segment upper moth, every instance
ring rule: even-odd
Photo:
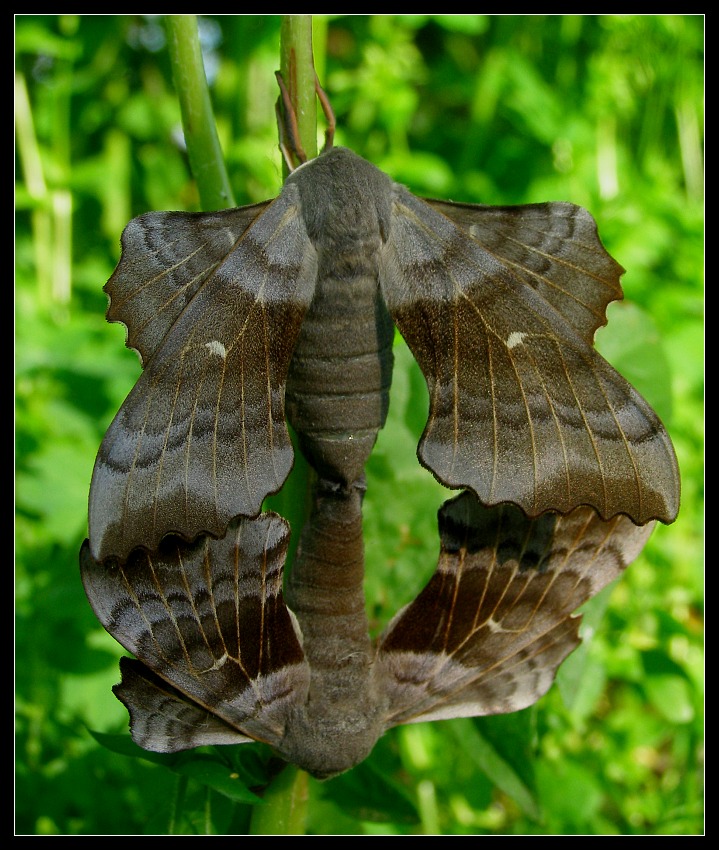
[[[515,503],[530,517],[588,504],[605,519],[624,513],[637,523],[673,520],[679,507],[679,474],[670,438],[652,408],[592,347],[608,301],[621,297],[620,266],[605,252],[589,213],[564,202],[512,207],[475,206],[419,199],[360,156],[338,146],[291,172],[276,200],[217,213],[148,213],[132,221],[124,231],[122,259],[106,288],[111,300],[107,318],[128,326],[127,344],[139,352],[145,369],[106,433],[95,464],[89,504],[89,539],[93,558],[125,560],[137,546],[153,552],[168,533],[190,541],[205,533],[220,538],[234,517],[257,515],[266,496],[280,490],[293,462],[284,414],[301,436],[301,446],[322,477],[350,485],[360,474],[387,412],[395,324],[408,344],[426,378],[430,396],[429,418],[417,452],[420,460],[446,487],[471,489],[485,505]]]

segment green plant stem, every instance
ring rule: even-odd
[[[197,183],[201,206],[204,212],[231,207],[235,204],[218,136],[207,83],[199,40],[197,20],[195,15],[167,15],[165,20],[173,79],[180,103],[183,127],[191,171]]]
[[[299,141],[309,159],[317,155],[317,116],[312,34],[312,15],[285,15],[282,20],[280,39],[280,69],[298,120]],[[266,501],[266,507],[276,511],[290,523],[292,534],[285,569],[289,573],[299,537],[299,533],[310,511],[313,471],[299,450],[293,434],[295,460],[292,472],[281,491]],[[287,164],[283,162],[286,176]]]
[[[316,96],[312,41],[312,15],[285,15],[281,29],[281,72],[297,117],[299,140],[308,158],[317,156]],[[250,834],[304,834],[308,795],[308,774],[289,764],[276,778],[266,791],[264,804],[253,809]],[[288,572],[302,526],[309,513],[312,490],[311,484],[314,473],[299,451],[295,440],[295,463],[291,474],[280,493],[268,500],[268,506],[276,510],[289,521],[292,529],[291,547],[285,567]]]
[[[32,110],[24,76],[16,72],[15,79],[15,112],[16,146],[30,203],[38,296],[40,303],[47,304],[52,296],[53,255],[52,222],[50,212],[50,197],[45,179],[42,157],[34,126]]]
[[[249,834],[260,835],[304,835],[308,795],[308,774],[293,765],[288,765],[275,779],[266,790],[264,797],[264,804],[253,807]]]
[[[168,825],[168,834],[171,835],[177,834],[178,825],[186,794],[189,779],[184,776],[180,776],[177,781],[175,793],[171,802],[171,808],[170,817]]]
[[[312,15],[284,15],[282,21],[280,39],[280,71],[289,92],[291,104],[296,116],[300,143],[308,159],[317,157],[317,105],[315,83],[316,78],[313,58]]]

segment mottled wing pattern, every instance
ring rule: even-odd
[[[532,287],[567,320],[588,344],[592,343],[596,329],[606,324],[606,308],[609,302],[623,298],[620,279],[625,270],[606,251],[600,241],[595,220],[583,207],[560,202],[510,206],[495,206],[460,204],[429,200],[430,206],[449,218],[486,251],[511,270],[515,277]]]
[[[125,565],[104,565],[92,559],[87,542],[81,552],[81,570],[85,591],[100,622],[114,638],[144,663],[126,669],[118,695],[131,708],[133,736],[139,744],[166,752],[197,744],[191,735],[177,734],[178,726],[211,714],[241,735],[276,745],[282,738],[287,719],[296,704],[305,700],[309,684],[309,671],[293,619],[282,597],[282,575],[289,537],[288,524],[276,514],[265,513],[255,519],[233,520],[224,539],[202,538],[191,545],[168,537],[156,553],[135,552]],[[197,707],[189,714],[175,690]],[[213,720],[210,731],[214,736],[222,726]],[[144,665],[166,684],[145,673]]]
[[[294,457],[284,417],[284,385],[294,346],[315,286],[317,257],[304,228],[296,187],[286,186],[281,196],[256,215],[254,206],[247,215],[230,210],[228,228],[223,231],[219,217],[204,217],[196,234],[183,215],[149,215],[130,224],[120,265],[108,287],[112,302],[110,317],[128,323],[128,342],[139,349],[146,368],[107,431],[96,460],[89,499],[89,538],[93,558],[125,560],[136,546],[154,551],[164,536],[171,532],[191,541],[204,532],[219,538],[232,517],[256,515],[264,498],[282,487]],[[169,253],[162,236],[175,241],[188,229],[189,255]],[[210,232],[212,248],[205,257],[199,244],[201,234]],[[252,223],[232,245],[232,234],[250,218]]]
[[[589,508],[579,508],[565,516],[546,514],[532,521],[514,506],[485,508],[468,491],[445,503],[440,512],[441,552],[437,571],[421,594],[392,620],[380,641],[376,670],[390,701],[388,727],[408,722],[512,712],[532,704],[549,689],[559,665],[578,644],[579,619],[571,613],[619,575],[640,552],[654,524],[639,527],[623,516],[604,522]]]
[[[548,285],[534,285],[530,279],[542,273],[530,245],[539,239],[534,228],[524,248],[516,247],[515,258],[491,254],[472,235],[422,200],[395,186],[392,225],[382,258],[381,287],[390,312],[426,377],[430,395],[430,416],[418,452],[420,460],[447,487],[472,489],[485,504],[515,503],[532,517],[548,510],[566,512],[580,505],[591,505],[606,519],[623,512],[640,524],[656,518],[672,522],[678,509],[679,479],[675,455],[665,428],[647,402],[591,347],[590,340],[607,294],[599,296],[590,281],[593,265],[581,277],[577,290],[588,308],[571,307],[569,321],[559,311],[571,303],[572,281],[565,262],[575,252],[577,264],[588,265],[592,252],[586,250],[587,230],[585,226],[579,248],[570,240],[548,251],[550,269],[561,266],[555,254],[564,256],[562,283],[550,302],[542,294]],[[506,227],[506,220],[489,217],[487,228]],[[611,264],[602,257],[596,273],[604,276]],[[516,265],[529,262],[529,268],[518,275]],[[518,237],[523,236],[523,220],[518,216]],[[594,252],[601,257],[602,248],[597,239]],[[616,286],[610,273],[609,291]]]
[[[133,741],[145,749],[156,752],[175,752],[202,746],[248,743],[254,740],[242,734],[215,715],[189,700],[139,661],[125,657],[120,659],[122,682],[113,687],[113,692],[129,711]]]
[[[214,270],[224,262],[246,230],[268,206],[270,202],[210,213],[152,212],[141,215],[131,221],[123,231],[121,260],[104,288],[109,298],[107,321],[125,324],[127,331],[126,345],[137,351],[146,366],[182,312]]]

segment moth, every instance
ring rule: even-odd
[[[651,407],[593,348],[594,333],[604,322],[607,303],[621,297],[621,268],[602,247],[593,218],[584,209],[563,202],[498,208],[419,199],[348,148],[334,147],[291,172],[276,200],[214,213],[152,212],[134,219],[123,233],[121,261],[105,288],[110,298],[108,320],[127,325],[127,345],[139,352],[144,370],[107,431],[96,459],[89,499],[89,549],[93,560],[126,562],[137,548],[154,553],[169,534],[189,543],[206,534],[221,540],[238,517],[256,518],[266,497],[282,487],[294,460],[285,418],[300,435],[300,447],[322,478],[347,488],[357,481],[387,413],[395,326],[406,341],[426,378],[430,402],[428,420],[418,448],[419,461],[446,487],[470,491],[485,505],[515,504],[530,518],[590,506],[606,521],[621,513],[638,524],[675,519],[679,502],[679,474],[669,435]]]
[[[281,757],[326,780],[363,760],[386,729],[407,723],[515,711],[534,703],[549,687],[559,664],[577,645],[579,620],[571,612],[618,576],[639,553],[655,523],[638,526],[622,514],[604,522],[592,508],[582,506],[567,514],[547,513],[532,519],[514,505],[485,507],[468,490],[443,505],[438,515],[441,545],[437,570],[420,595],[392,619],[377,642],[370,642],[364,610],[361,512],[362,486],[356,483],[346,488],[319,486],[313,514],[300,540],[301,576],[287,585],[288,606],[283,595],[283,567],[290,530],[285,520],[272,512],[232,520],[223,538],[203,537],[193,543],[167,536],[154,554],[137,549],[125,563],[102,564],[93,558],[87,540],[81,552],[82,577],[88,598],[104,627],[137,659],[121,659],[122,681],[113,690],[130,712],[132,738],[145,749],[170,753],[202,745],[238,744],[253,740],[267,742]]]

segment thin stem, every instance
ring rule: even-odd
[[[291,105],[297,120],[298,140],[308,160],[317,156],[317,124],[316,77],[313,59],[312,26],[312,15],[285,15],[282,22],[280,39],[280,71],[289,93]]]
[[[52,289],[53,257],[52,224],[49,208],[49,195],[44,175],[43,162],[34,126],[32,110],[24,76],[16,72],[15,81],[15,117],[17,149],[29,198],[35,255],[35,265],[39,300],[45,307],[51,298]]]
[[[297,118],[297,140],[309,160],[317,155],[316,77],[312,49],[312,15],[285,15],[282,22],[280,51],[281,55],[280,70],[285,85],[289,91],[290,103]],[[249,834],[304,834],[308,794],[308,774],[289,764],[275,779],[266,791],[263,805],[254,806]],[[276,510],[290,522],[292,530],[292,544],[286,565],[287,571],[300,535],[300,531],[310,511],[311,469],[299,451],[295,441],[295,463],[292,473],[280,493],[268,500],[268,506]],[[285,177],[289,170],[285,161]]]
[[[204,212],[231,207],[235,204],[218,136],[202,57],[196,15],[167,15],[166,26],[173,78],[180,103],[184,133],[191,171],[197,183],[201,206]]]
[[[171,802],[171,808],[170,817],[168,825],[168,834],[171,835],[175,834],[178,827],[179,818],[183,807],[188,784],[188,777],[182,775],[178,777],[176,786],[175,793]]]
[[[204,834],[209,835],[213,834],[212,817],[212,791],[210,787],[206,786],[205,789],[205,801],[203,815],[203,822]]]
[[[308,774],[292,765],[287,765],[269,786],[264,796],[264,802],[253,807],[249,834],[260,835],[305,835],[305,823],[308,795]]]
[[[298,139],[308,159],[317,155],[317,135],[316,78],[313,59],[312,15],[285,15],[282,22],[280,40],[280,67],[282,76],[289,93],[291,106],[296,111]],[[297,446],[297,440],[293,439],[295,450],[295,460],[292,473],[279,493],[266,500],[265,507],[276,511],[290,523],[292,534],[285,570],[289,573],[299,538],[301,529],[311,510],[311,480],[313,472]],[[286,162],[283,162],[286,177],[288,170]]]

